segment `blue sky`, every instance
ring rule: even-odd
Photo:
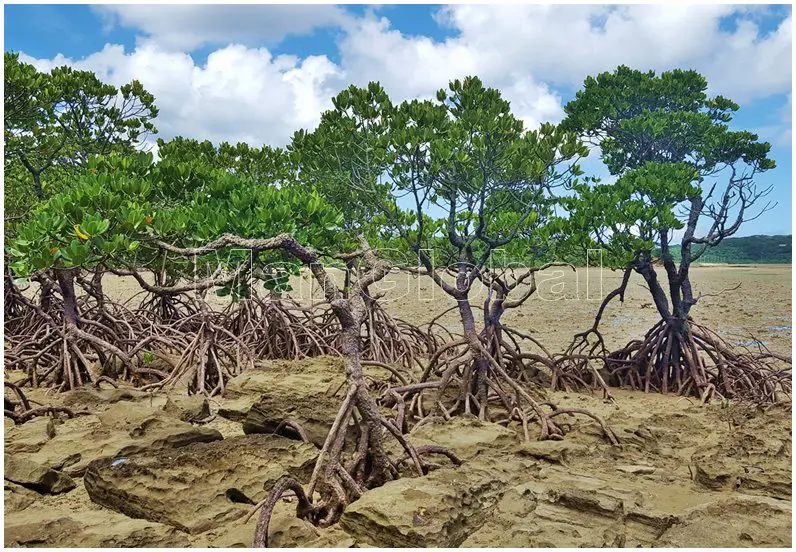
[[[695,68],[707,76],[713,92],[728,96],[742,104],[734,125],[753,131],[772,144],[772,155],[779,167],[760,177],[760,183],[775,186],[771,198],[779,206],[743,229],[742,234],[791,233],[791,6],[730,7],[578,6],[436,6],[432,5],[376,6],[162,6],[5,5],[5,49],[22,52],[24,59],[43,69],[67,63],[92,70],[117,85],[136,77],[155,95],[161,111],[158,124],[162,138],[185,135],[202,139],[284,144],[296,128],[312,127],[332,96],[344,86],[380,80],[394,98],[429,97],[449,80],[474,73],[505,92],[516,112],[530,127],[546,120],[561,120],[561,107],[572,97],[585,77],[624,63],[642,69]],[[591,157],[584,165],[589,173],[604,174],[600,161]]]

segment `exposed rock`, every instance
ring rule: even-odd
[[[680,523],[675,524],[662,535],[657,544],[662,547],[724,547],[728,548],[749,547],[792,547],[791,534],[792,506],[790,501],[780,500],[768,497],[747,495],[738,493],[729,498],[725,498],[689,509],[682,514]]]
[[[119,401],[98,416],[82,416],[66,420],[57,427],[57,436],[48,440],[34,453],[26,455],[29,459],[72,476],[81,476],[92,459],[108,456],[123,456],[142,451],[181,447],[191,443],[220,440],[222,436],[217,430],[189,424],[152,409],[150,405]],[[14,436],[10,438],[13,447]]]
[[[351,548],[357,543],[337,525],[327,528],[315,527],[309,522],[297,518],[295,503],[282,500],[276,505],[269,526],[269,548]],[[242,519],[233,521],[222,526],[191,537],[193,546],[228,548],[251,548],[258,517],[255,513],[245,524]]]
[[[249,396],[256,397],[262,394],[272,391],[274,385],[278,385],[286,378],[298,378],[293,381],[302,383],[301,388],[312,393],[322,392],[331,394],[344,382],[345,374],[340,359],[332,357],[319,357],[296,361],[280,360],[264,361],[259,363],[258,369],[246,371],[228,382],[225,395],[228,398],[237,398],[243,396]]]
[[[69,476],[36,463],[28,459],[6,454],[4,458],[4,479],[13,482],[41,493],[57,494],[74,489],[77,485]]]
[[[790,499],[792,491],[792,475],[790,471],[775,467],[766,467],[764,462],[757,463],[752,456],[743,460],[723,456],[721,451],[711,454],[696,455],[692,458],[694,470],[694,479],[698,484],[715,491],[726,491],[735,490],[748,494],[762,495],[783,499]]]
[[[351,504],[341,518],[340,526],[359,544],[367,544],[379,547],[457,547],[474,531],[480,527],[500,499],[510,475],[499,468],[491,469],[478,468],[465,464],[458,468],[445,468],[434,471],[425,477],[399,479],[367,492],[358,500]]]
[[[217,412],[218,416],[235,422],[244,422],[250,409],[257,399],[247,396],[234,399],[223,398]]]
[[[17,425],[7,428],[4,436],[5,450],[6,454],[29,453],[35,452],[42,448],[49,440],[55,436],[56,432],[52,419],[45,417],[37,417],[23,424]]]
[[[624,473],[641,475],[642,474],[651,474],[655,472],[655,467],[651,466],[639,465],[623,465],[615,467],[617,470]]]
[[[228,395],[233,398],[257,393],[260,397],[250,408],[243,423],[243,429],[246,434],[272,434],[283,421],[290,420],[301,425],[311,442],[321,448],[343,399],[332,395],[344,380],[344,373],[337,361],[312,359],[308,361],[285,363],[275,361],[267,364],[263,370],[248,371],[232,380],[228,388]],[[299,438],[289,429],[285,429],[285,436]]]
[[[40,547],[97,548],[140,547],[153,548],[190,546],[187,536],[171,527],[143,520],[132,519],[120,514],[106,510],[70,512],[59,510],[37,510],[34,518],[27,511],[7,513],[4,520],[4,546],[9,547],[35,546]]]
[[[122,401],[126,401],[130,402],[139,400],[150,399],[152,395],[134,388],[98,388],[91,386],[82,386],[69,391],[64,392],[59,398],[63,405],[71,408],[86,409],[94,411],[105,406],[114,404]]]
[[[197,395],[189,395],[174,393],[170,393],[162,410],[166,413],[183,421],[187,422],[206,419],[211,415],[210,407],[206,397]]]
[[[533,441],[521,444],[516,449],[517,453],[539,459],[545,460],[552,463],[563,464],[569,462],[572,457],[584,455],[588,451],[587,447],[565,439],[561,441],[552,440],[538,441]]]
[[[480,421],[474,416],[459,416],[446,421],[441,418],[432,422],[425,424],[411,433],[411,440],[414,444],[418,445],[431,443],[447,447],[465,458],[485,450],[502,450],[512,446],[517,442],[517,433],[498,424]]]
[[[270,393],[262,395],[259,401],[250,408],[243,423],[243,430],[245,434],[272,434],[286,421],[291,421],[300,425],[306,434],[307,438],[317,447],[322,447],[335,418],[336,413],[340,406],[341,399],[327,396],[321,393],[313,396],[299,397],[297,393],[288,394],[281,388]],[[290,428],[283,425],[280,434],[291,438],[298,439],[298,435]]]
[[[130,516],[167,524],[192,534],[200,533],[237,519],[249,512],[251,506],[265,497],[269,488],[281,475],[290,474],[304,481],[309,479],[318,451],[312,445],[276,436],[248,436],[231,438],[218,442],[193,444],[178,449],[144,453],[120,458],[102,458],[91,463],[84,477],[85,486],[93,502]]]
[[[35,502],[39,496],[37,493],[19,485],[6,480],[4,483],[4,511],[7,513],[23,510]]]

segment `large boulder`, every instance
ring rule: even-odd
[[[247,514],[253,505],[263,499],[274,482],[283,475],[290,474],[305,482],[309,480],[318,452],[312,445],[281,437],[260,435],[235,437],[216,442],[192,444],[181,448],[147,452],[123,457],[100,458],[90,464],[84,476],[85,487],[93,502],[127,515],[169,525],[187,533],[196,534],[220,527]]]
[[[81,416],[66,420],[55,428],[55,436],[42,443],[36,451],[23,456],[31,460],[74,477],[81,476],[90,462],[97,458],[108,456],[124,456],[147,450],[175,448],[198,442],[209,442],[222,439],[221,433],[214,429],[191,425],[158,410],[154,410],[147,404],[120,400],[98,415]],[[14,438],[10,437],[13,446]]]
[[[56,494],[70,491],[76,487],[75,482],[67,475],[36,463],[28,459],[7,454],[4,458],[4,479],[41,493]]]
[[[262,370],[249,371],[231,381],[227,393],[230,399],[240,401],[242,396],[251,397],[254,393],[258,397],[250,407],[243,422],[243,431],[247,434],[273,434],[283,421],[291,421],[299,424],[304,430],[311,442],[320,448],[324,442],[342,401],[341,394],[334,395],[344,382],[344,372],[338,359],[312,359],[307,361],[293,362],[275,361],[265,364]],[[235,418],[234,410],[226,409],[225,416]],[[285,429],[286,434],[295,438],[290,429]]]
[[[369,545],[379,547],[457,547],[474,531],[481,527],[503,494],[511,475],[498,466],[480,467],[465,464],[460,467],[437,469],[425,477],[403,478],[366,492],[361,498],[350,505],[341,518],[340,525],[345,532],[352,536],[358,545]]]

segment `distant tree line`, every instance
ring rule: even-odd
[[[735,263],[790,264],[792,260],[792,235],[755,235],[753,236],[727,238],[718,245],[710,248],[701,261],[705,263]],[[679,261],[679,250],[674,250],[672,253],[674,258]]]

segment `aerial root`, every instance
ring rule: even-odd
[[[551,389],[571,392],[575,390],[590,389],[601,389],[603,393],[603,398],[613,401],[614,399],[609,387],[595,365],[599,363],[604,363],[608,352],[602,334],[594,327],[586,331],[575,335],[572,342],[564,353],[554,357],[554,366],[550,385]],[[594,337],[593,341],[589,340],[590,336]],[[587,380],[593,383],[587,383]]]
[[[530,424],[539,425],[538,439],[562,439],[566,430],[555,418],[562,414],[583,415],[597,422],[609,443],[618,444],[616,436],[599,416],[583,409],[560,409],[548,401],[532,396],[533,382],[526,373],[541,366],[555,375],[556,361],[535,338],[519,331],[503,327],[498,331],[482,332],[479,337],[479,348],[474,351],[471,343],[463,338],[440,346],[432,356],[419,382],[394,386],[381,395],[380,401],[383,406],[400,408],[401,417],[407,416],[407,423],[412,422],[411,432],[435,419],[447,420],[458,414],[472,414],[483,420],[507,425],[515,421],[521,425],[524,440],[531,440]],[[538,347],[539,352],[529,353],[520,349],[521,341],[530,341]],[[424,408],[424,395],[431,393],[435,407],[427,412]],[[402,407],[409,404],[405,415]]]
[[[455,453],[441,446],[413,446],[406,438],[400,428],[400,423],[377,414],[374,419],[375,405],[368,404],[368,395],[360,392],[359,384],[350,386],[316,461],[312,475],[306,487],[293,477],[284,476],[272,487],[267,498],[255,507],[254,511],[261,509],[254,541],[254,547],[268,546],[267,532],[274,507],[285,492],[293,491],[298,498],[297,516],[319,526],[328,526],[337,522],[347,506],[368,490],[379,486],[388,481],[399,477],[398,466],[410,460],[417,475],[423,475],[428,472],[430,465],[421,458],[433,454],[445,456],[455,465],[460,465],[462,461]],[[399,443],[404,453],[396,462],[384,450],[383,440],[389,435]],[[353,446],[346,452],[346,435],[352,431],[358,434]],[[293,422],[284,421],[285,427],[291,427]]]
[[[792,387],[791,358],[770,352],[758,340],[756,352],[747,347],[735,347],[711,330],[690,320],[669,319],[659,321],[646,335],[644,339],[632,341],[622,349],[607,354],[603,339],[595,329],[589,332],[598,337],[596,343],[588,344],[586,334],[579,334],[566,354],[557,361],[558,368],[553,383],[556,388],[563,389],[625,387],[646,392],[673,393],[678,395],[695,397],[704,403],[714,400],[735,400],[763,405],[776,402],[783,398],[790,400]],[[592,363],[601,360],[607,373],[607,384]]]
[[[291,476],[282,476],[274,485],[269,493],[268,497],[260,505],[256,506],[254,511],[261,508],[261,513],[256,526],[254,538],[253,547],[258,548],[268,548],[268,528],[273,511],[276,505],[282,496],[288,490],[293,491],[298,500],[296,512],[297,516],[301,519],[306,519],[312,515],[313,511],[313,506],[306,495],[300,482]]]
[[[311,309],[303,307],[290,299],[274,297],[264,298],[253,296],[248,299],[231,304],[221,313],[218,324],[239,337],[257,359],[288,359],[295,360],[339,353],[332,344],[335,329],[332,321],[325,321]]]

